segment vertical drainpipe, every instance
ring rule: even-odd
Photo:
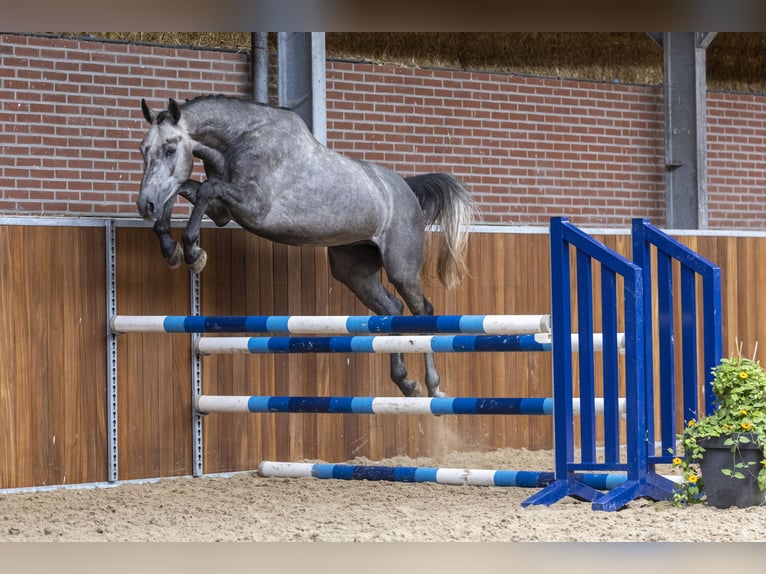
[[[252,52],[251,63],[252,97],[255,102],[263,104],[268,104],[268,68],[269,64],[268,43],[268,32],[252,32],[251,37]]]

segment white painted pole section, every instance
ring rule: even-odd
[[[593,333],[593,348],[595,352],[601,352],[603,349],[603,334],[599,333]],[[534,335],[535,341],[540,344],[552,344],[552,335],[548,333],[539,333]],[[574,353],[579,351],[579,335],[574,332],[571,336],[571,349]],[[617,333],[617,343],[618,351],[624,353],[625,345],[625,337],[624,333]]]
[[[603,416],[604,412],[604,399],[597,396],[594,400],[594,408],[596,416]],[[618,398],[618,411],[622,418],[626,418],[626,398]],[[578,417],[581,413],[581,400],[578,398],[573,398],[573,415]]]
[[[347,334],[347,316],[291,316],[288,320],[288,329],[291,334]]]
[[[373,350],[377,353],[428,353],[432,352],[432,348],[431,343],[433,339],[433,335],[401,335],[399,336],[376,336],[372,343]]]
[[[165,332],[164,323],[166,316],[126,316],[116,315],[111,318],[110,323],[111,328],[114,333],[143,332]]]
[[[520,334],[551,333],[551,324],[550,315],[486,315],[483,321],[484,332],[488,334]]]
[[[441,468],[437,470],[436,477],[437,482],[441,484],[454,485],[493,486],[496,470],[479,469]]]
[[[312,478],[313,463],[302,463],[280,462],[263,461],[259,464],[258,471],[259,475],[263,477],[305,478]]]
[[[249,412],[248,406],[249,396],[223,396],[201,395],[196,400],[195,408],[200,413],[236,413]]]
[[[372,409],[375,414],[431,414],[431,407],[432,401],[430,397],[378,397],[373,399],[372,404]]]
[[[198,340],[197,347],[198,354],[206,355],[229,353],[249,353],[248,342],[251,337],[202,337]]]

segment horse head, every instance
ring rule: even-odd
[[[150,221],[154,221],[160,217],[167,202],[171,200],[191,175],[193,167],[193,143],[189,135],[181,115],[181,109],[175,100],[170,99],[168,109],[156,114],[142,98],[141,105],[144,117],[151,125],[141,143],[140,148],[144,162],[144,170],[137,205],[140,216]]]

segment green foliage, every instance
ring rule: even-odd
[[[760,490],[766,489],[766,455],[763,450],[766,445],[766,371],[754,360],[743,358],[740,352],[736,358],[722,359],[720,364],[713,369],[714,380],[712,385],[716,400],[714,413],[697,420],[686,421],[684,432],[677,436],[683,448],[683,457],[676,457],[673,463],[683,471],[684,479],[674,495],[674,504],[700,503],[700,495],[704,488],[699,471],[699,461],[704,458],[705,449],[697,443],[700,439],[725,436],[724,445],[730,447],[732,454],[732,467],[722,469],[723,474],[743,480],[747,474],[756,475]],[[752,435],[756,438],[762,452],[762,461],[745,463],[738,454],[740,446],[751,442]]]

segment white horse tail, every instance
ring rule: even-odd
[[[442,231],[442,240],[439,247],[437,262],[437,274],[441,282],[448,288],[456,287],[468,273],[464,258],[469,233],[468,229],[474,214],[474,204],[469,193],[455,177],[446,173],[429,173],[404,178],[407,183],[416,195],[424,213],[426,226],[436,224],[440,226]]]

